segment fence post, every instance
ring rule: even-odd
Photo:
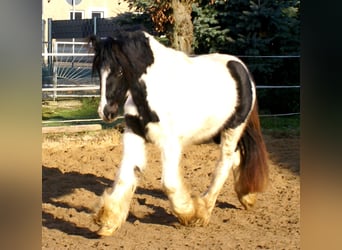
[[[53,88],[55,88],[56,90],[57,86],[57,68],[56,64],[53,64],[53,72],[52,76]],[[56,101],[57,97],[57,92],[55,89],[53,92],[53,101]]]
[[[55,88],[57,88],[58,81],[57,83],[57,57],[54,56],[52,61],[52,78],[53,88],[57,89]],[[52,47],[54,49],[52,49],[54,53],[58,53],[58,46],[55,40],[54,41],[54,42],[51,41]],[[53,101],[56,101],[57,97],[57,90],[53,90]]]
[[[98,17],[94,16],[94,25],[93,27],[94,33],[95,36],[97,32],[97,18]]]
[[[48,49],[48,53],[52,53],[52,18],[48,18],[48,47],[47,45]],[[52,57],[50,56],[48,56],[48,65],[50,66],[52,63]]]
[[[52,56],[48,56],[48,65],[51,66],[52,74],[52,78],[53,88],[57,88],[57,68],[56,64],[55,64]],[[48,18],[48,53],[52,53],[53,48],[52,43],[52,18]],[[55,101],[57,97],[57,91],[54,91],[53,94],[53,101]]]
[[[41,23],[42,27],[41,25],[42,35],[42,53],[45,53],[46,52],[45,39],[46,39],[45,34],[45,23],[46,23],[44,19],[42,19]],[[43,58],[43,65],[46,66],[47,62],[47,58],[49,57],[45,56]]]

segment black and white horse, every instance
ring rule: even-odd
[[[103,193],[101,206],[96,216],[96,222],[101,226],[98,235],[110,235],[124,223],[128,214],[131,200],[137,185],[137,172],[143,171],[145,166],[145,142],[155,143],[161,149],[162,165],[162,185],[170,201],[173,213],[183,225],[207,225],[219,193],[231,170],[233,170],[236,194],[246,210],[254,205],[257,192],[264,190],[268,177],[268,158],[260,128],[256,100],[255,84],[246,66],[236,57],[224,54],[212,54],[190,57],[179,51],[166,47],[157,41],[154,37],[143,31],[121,32],[114,36],[103,39],[94,36],[89,39],[95,51],[93,62],[93,71],[99,74],[101,89],[101,98],[98,110],[99,115],[104,121],[112,122],[123,105],[125,118],[125,131],[123,135],[123,158],[112,189]],[[221,153],[209,187],[200,197],[193,197],[184,185],[179,167],[182,148],[187,144],[198,142],[220,135]]]

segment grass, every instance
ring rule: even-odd
[[[76,119],[86,119],[97,118],[98,116],[97,114],[98,98],[84,98],[79,101],[79,104],[76,100],[71,103],[67,104],[69,102],[64,101],[53,103],[48,103],[51,105],[43,105],[42,112],[42,120],[56,120],[56,121]]]
[[[99,98],[81,98],[83,99],[71,100],[62,100],[55,102],[44,102],[42,109],[42,121],[47,121],[50,123],[44,123],[43,126],[58,126],[86,124],[95,124],[93,123],[101,124],[103,128],[108,128],[115,127],[118,123],[122,122],[122,119],[118,119],[116,122],[109,124],[105,123],[102,121],[78,121],[62,122],[70,120],[95,119],[99,118],[97,111],[98,106],[99,102]]]
[[[294,116],[289,116],[267,117],[260,117],[260,120],[261,126],[264,132],[269,133],[276,136],[288,136],[292,135],[295,136],[299,136],[300,132],[300,116],[298,115],[292,115]]]

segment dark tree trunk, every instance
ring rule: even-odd
[[[171,0],[171,2],[173,13],[173,17],[174,21],[169,34],[168,35],[172,47],[176,49],[184,52],[188,54],[193,54],[193,26],[191,18],[192,6],[192,0]]]

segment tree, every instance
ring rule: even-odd
[[[165,33],[173,48],[180,50],[188,54],[193,54],[193,26],[191,17],[193,0],[139,0],[137,1],[131,1],[131,4],[135,6],[139,10],[145,11],[149,13],[153,22],[155,26],[155,30],[160,33]]]
[[[170,30],[169,38],[173,47],[184,52],[188,54],[193,54],[193,47],[192,47],[194,35],[193,32],[193,24],[191,19],[192,7],[192,0],[171,0],[171,5],[173,12],[172,14],[174,22]]]

